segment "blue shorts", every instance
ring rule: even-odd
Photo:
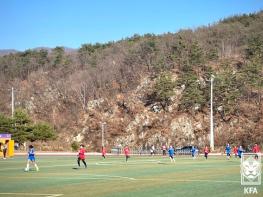
[[[35,161],[35,156],[28,156],[28,160],[33,161]]]
[[[227,153],[227,156],[231,156],[230,153]]]

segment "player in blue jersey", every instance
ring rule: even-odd
[[[28,156],[27,165],[25,169],[25,171],[29,171],[30,167],[30,163],[34,165],[37,171],[39,171],[39,169],[35,161],[35,151],[33,145],[29,145]]]
[[[173,146],[171,145],[168,150],[168,152],[171,162],[175,162],[174,157],[175,152]]]
[[[228,161],[229,160],[231,155],[231,148],[229,144],[229,143],[226,145],[225,152],[227,156]]]
[[[242,146],[239,146],[238,151],[238,157],[241,158],[243,153],[244,153],[244,148],[243,150]]]
[[[193,159],[197,158],[196,157],[196,155],[197,151],[196,153],[197,148],[196,150],[195,146],[192,146],[191,153]]]

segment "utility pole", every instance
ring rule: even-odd
[[[102,144],[101,142],[103,148],[105,144],[104,143],[104,139],[105,127],[106,123],[104,121],[101,125],[101,130],[102,134],[101,132],[102,138],[101,137],[102,140]]]
[[[211,84],[210,100],[210,145],[211,151],[214,151],[214,129],[213,114],[213,83],[215,76],[213,75],[211,75],[211,80],[210,78]]]
[[[11,102],[12,114],[12,118],[14,118],[14,88],[12,87],[11,91],[11,95],[12,99]]]

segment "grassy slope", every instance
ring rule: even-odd
[[[14,193],[55,194],[64,194],[64,196],[118,196],[122,197],[129,196],[181,196],[185,197],[190,196],[243,196],[243,188],[240,184],[240,175],[239,160],[234,158],[229,161],[222,157],[212,157],[205,161],[202,157],[196,160],[186,157],[177,158],[175,164],[170,163],[168,157],[132,157],[127,165],[122,157],[113,157],[103,160],[99,157],[89,157],[87,160],[89,164],[88,169],[73,169],[76,165],[75,158],[69,157],[41,157],[37,159],[40,167],[40,172],[30,171],[32,172],[22,172],[25,165],[25,158],[17,157],[16,158],[4,161],[0,160],[0,193],[10,192]],[[257,186],[259,194],[263,195],[263,186]],[[0,194],[0,196],[19,196],[14,194],[10,195]],[[23,196],[29,196],[28,194]]]

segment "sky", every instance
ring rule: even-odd
[[[73,48],[79,48],[82,44],[89,43],[116,41],[137,34],[142,35],[148,33],[160,34],[170,32],[176,32],[181,29],[190,28],[194,28],[205,25],[212,24],[226,17],[246,13],[253,13],[263,9],[263,0],[0,0],[0,49],[9,49],[24,50],[39,47],[50,47],[63,46]]]

